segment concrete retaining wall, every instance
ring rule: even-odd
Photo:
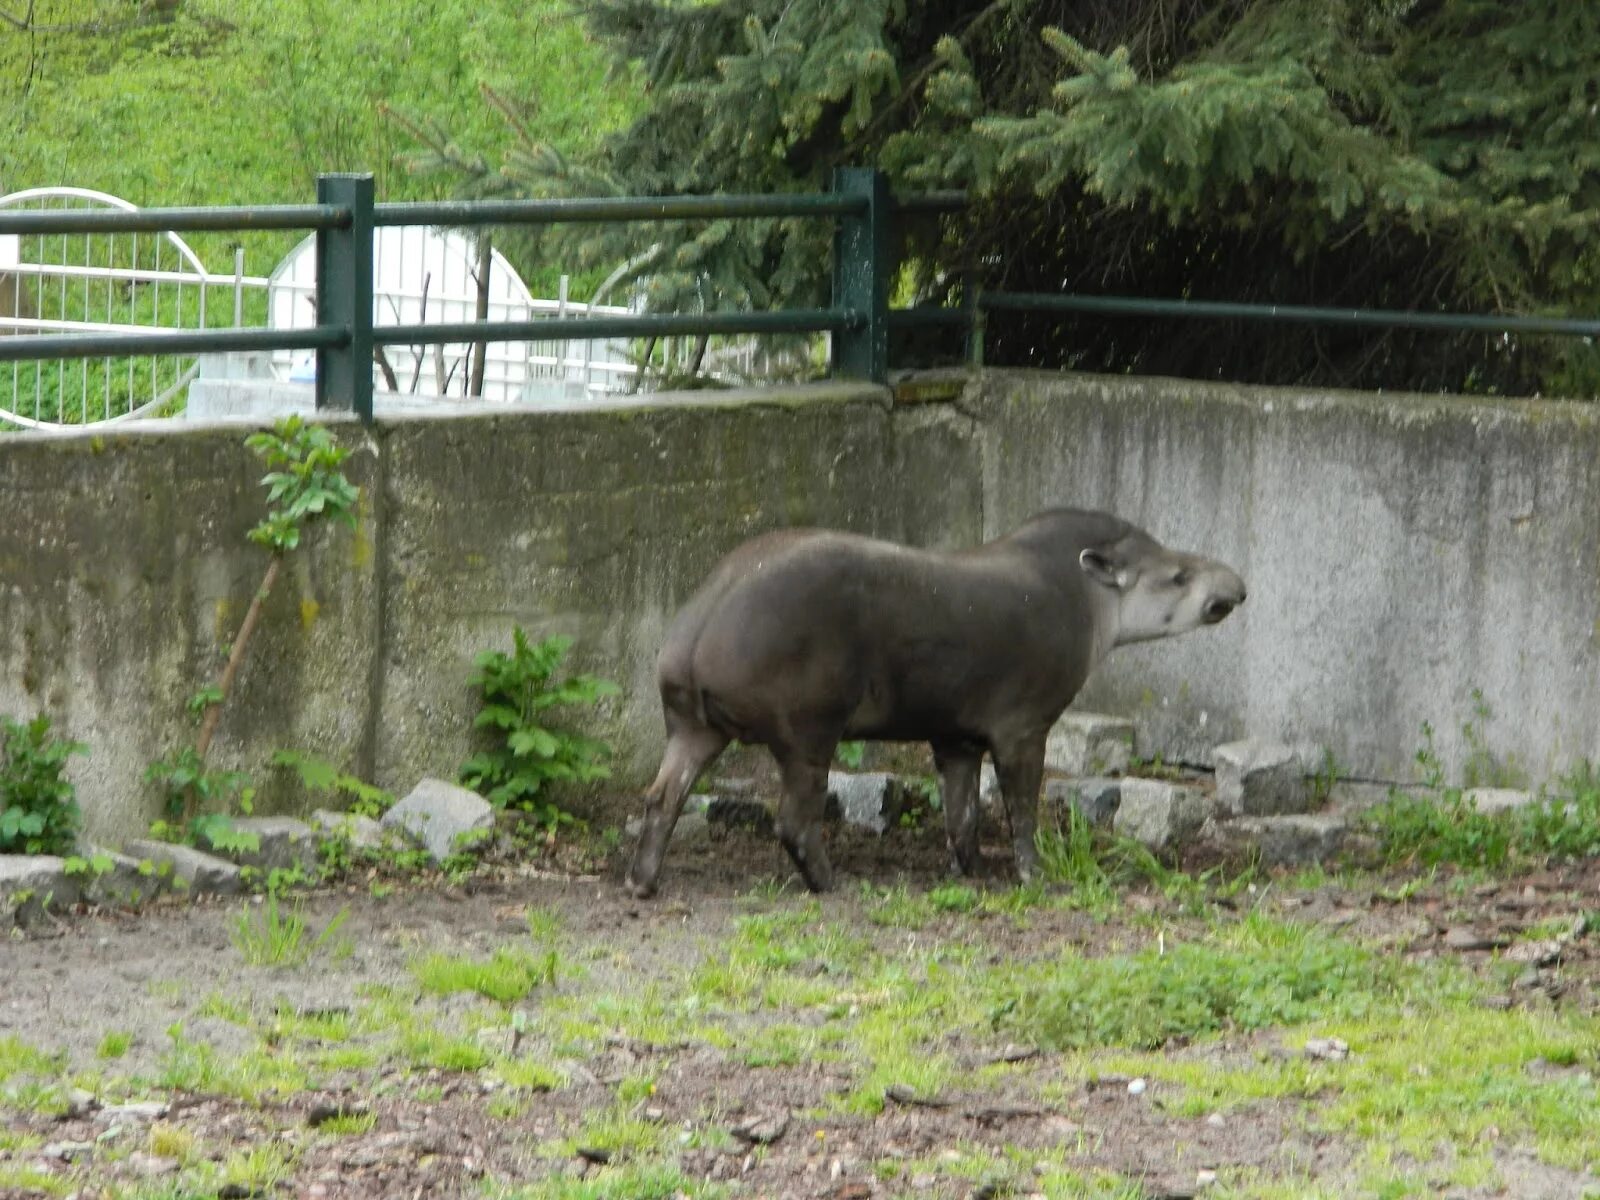
[[[1331,748],[1342,765],[1369,779],[1410,780],[1426,721],[1445,760],[1460,769],[1472,750],[1461,726],[1473,718],[1477,689],[1491,714],[1477,725],[1491,755],[1541,781],[1579,758],[1600,759],[1600,409],[1586,405],[1293,391],[1146,380],[1007,373],[985,376],[971,409],[984,431],[985,533],[996,534],[1045,502],[1063,501],[1116,510],[1170,542],[1219,556],[1241,570],[1250,588],[1249,602],[1224,625],[1179,641],[1118,650],[1076,704],[1135,717],[1143,746],[1204,763],[1210,746],[1246,734]]]
[[[1367,777],[1406,779],[1426,720],[1448,760],[1463,761],[1474,687],[1488,703],[1487,745],[1539,777],[1579,757],[1600,758],[1600,417],[1588,407],[1278,391],[1185,383],[1007,372],[918,378],[889,393],[853,385],[707,395],[539,413],[471,412],[339,427],[365,495],[360,533],[329,529],[286,572],[219,733],[217,761],[258,773],[276,748],[303,748],[401,789],[425,772],[449,774],[466,754],[472,703],[465,681],[475,652],[508,644],[511,624],[576,638],[575,665],[607,674],[625,688],[603,719],[628,783],[652,773],[662,737],[650,673],[664,623],[718,555],[746,535],[775,526],[815,522],[945,547],[1000,533],[1050,502],[1112,507],[1172,544],[1221,556],[1245,573],[1252,598],[1228,623],[1177,642],[1117,651],[1078,705],[1135,717],[1143,752],[1205,762],[1213,745],[1246,734],[1331,746],[1342,764]],[[48,709],[94,752],[72,769],[95,834],[136,833],[155,815],[140,778],[149,761],[191,733],[182,701],[211,678],[264,565],[243,534],[260,516],[259,465],[243,446],[244,425],[128,427],[111,434],[0,437],[0,713]]]

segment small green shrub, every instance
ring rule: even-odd
[[[1387,801],[1368,812],[1366,821],[1378,838],[1381,852],[1388,864],[1432,866],[1447,864],[1491,870],[1503,867],[1510,855],[1512,839],[1511,823],[1505,814],[1480,813],[1459,789],[1449,789],[1437,797],[1393,791]]]
[[[1461,789],[1447,788],[1436,796],[1419,796],[1397,791],[1367,814],[1368,825],[1378,837],[1381,852],[1389,864],[1448,865],[1494,871],[1516,864],[1578,859],[1600,854],[1600,781],[1587,763],[1558,784],[1554,791],[1517,810],[1489,813],[1479,811]]]
[[[82,823],[73,785],[64,776],[65,766],[72,755],[88,753],[85,744],[51,737],[49,717],[42,714],[24,724],[7,717],[0,718],[0,733],[3,737],[3,757],[0,761],[0,853],[57,854],[71,850]]]
[[[259,845],[258,835],[235,828],[231,813],[235,810],[246,815],[252,813],[255,790],[244,773],[208,769],[195,747],[183,746],[177,751],[150,764],[143,779],[157,788],[166,817],[151,824],[151,835],[165,841],[178,842],[225,853],[254,851]]]
[[[470,682],[480,693],[482,706],[473,727],[486,731],[494,743],[462,764],[459,775],[462,784],[479,792],[497,807],[525,809],[551,827],[572,817],[546,797],[549,785],[591,781],[609,777],[610,769],[604,761],[611,751],[607,743],[546,724],[552,708],[590,705],[621,690],[611,682],[588,675],[556,676],[571,639],[553,636],[533,645],[519,626],[513,632],[514,652],[487,651],[478,655]]]
[[[838,764],[848,770],[857,770],[863,765],[866,743],[862,741],[845,741],[839,743],[835,752],[835,759]]]
[[[339,771],[328,762],[297,751],[280,750],[271,759],[271,766],[296,770],[307,791],[327,794],[345,800],[348,813],[379,819],[393,804],[396,797],[385,789],[366,783],[356,776]]]

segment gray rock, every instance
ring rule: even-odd
[[[123,851],[134,859],[151,861],[176,886],[181,883],[183,889],[198,894],[237,894],[242,888],[241,868],[231,862],[187,846],[152,840],[134,840],[124,844]]]
[[[1463,791],[1463,799],[1481,813],[1491,814],[1515,811],[1537,802],[1538,798],[1534,793],[1522,790],[1501,788],[1474,788]]]
[[[774,819],[771,810],[763,803],[752,796],[722,796],[707,796],[704,811],[707,819],[713,826],[748,829],[760,833],[771,834],[774,830]]]
[[[56,1141],[45,1144],[38,1152],[41,1158],[71,1162],[92,1156],[96,1146],[93,1142],[81,1141]]]
[[[703,839],[708,836],[710,827],[705,811],[701,808],[686,806],[673,828],[672,839],[673,843],[683,843],[697,839]],[[633,817],[625,823],[624,830],[627,837],[637,839],[643,830],[643,817]]]
[[[1131,764],[1135,737],[1134,724],[1129,720],[1097,714],[1068,712],[1058,720],[1048,736],[1045,758],[1045,769],[1073,776],[1082,777],[1125,773]]]
[[[17,920],[25,922],[36,917],[48,908],[58,908],[76,903],[80,896],[80,886],[77,880],[66,872],[64,858],[46,855],[0,855],[0,910],[13,912]]]
[[[419,841],[435,862],[440,862],[460,850],[457,839],[466,834],[493,829],[495,809],[476,792],[433,778],[424,778],[410,793],[387,812],[380,823],[383,828],[403,830]]]
[[[82,877],[82,896],[88,903],[114,907],[134,907],[165,891],[166,880],[153,868],[153,864],[122,853],[87,845],[79,847],[79,854],[91,862],[91,870]],[[102,865],[109,862],[109,869],[97,872],[93,868],[97,861]]]
[[[155,1120],[165,1116],[169,1110],[169,1105],[162,1101],[136,1101],[104,1106],[101,1111],[101,1119],[105,1121],[118,1120]]]
[[[978,789],[980,807],[997,815],[1003,808],[1003,800],[999,786],[998,776],[991,762],[986,757],[980,768],[979,785]]]
[[[905,806],[905,788],[894,776],[884,773],[860,773],[830,772],[828,779],[828,798],[830,808],[835,807],[846,822],[882,833],[898,820]]]
[[[254,834],[259,842],[256,850],[230,853],[228,857],[242,866],[252,867],[262,871],[290,870],[296,867],[307,868],[315,864],[317,856],[315,833],[308,824],[297,819],[282,816],[234,818],[233,825],[238,832]]]
[[[313,828],[326,834],[341,837],[355,849],[364,850],[377,850],[385,844],[385,831],[376,819],[359,814],[319,809],[312,813],[311,822]]]
[[[1207,832],[1208,838],[1232,857],[1243,858],[1257,853],[1262,865],[1270,867],[1321,863],[1333,859],[1342,849],[1349,828],[1345,817],[1329,814],[1291,814],[1271,817],[1244,817],[1212,823]]]
[[[1193,788],[1157,780],[1129,778],[1121,781],[1120,803],[1113,819],[1113,828],[1118,834],[1136,839],[1154,851],[1165,850],[1198,832],[1210,814],[1212,806],[1210,798]]]
[[[1308,811],[1310,799],[1300,756],[1291,747],[1251,739],[1218,746],[1214,753],[1217,802],[1222,811],[1233,816],[1274,816]]]
[[[1122,780],[1107,778],[1093,778],[1077,780],[1050,779],[1045,782],[1043,791],[1047,818],[1053,819],[1062,827],[1067,826],[1067,809],[1075,809],[1090,825],[1105,828],[1110,827],[1121,802]]]

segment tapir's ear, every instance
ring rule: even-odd
[[[1080,564],[1091,579],[1109,588],[1119,590],[1126,586],[1124,575],[1112,557],[1102,549],[1091,547],[1083,550],[1079,557]]]

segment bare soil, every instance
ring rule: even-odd
[[[972,1071],[1016,1057],[1013,1071],[988,1071],[936,1096],[892,1095],[879,1116],[841,1115],[828,1101],[851,1083],[851,1063],[815,1062],[748,1068],[733,1047],[615,1035],[570,1069],[570,1081],[507,1115],[491,1112],[499,1090],[477,1071],[414,1070],[392,1064],[325,1073],[311,1090],[247,1103],[221,1094],[147,1089],[141,1094],[171,1106],[162,1119],[211,1159],[275,1142],[290,1152],[290,1172],[269,1194],[331,1198],[479,1196],[489,1184],[528,1185],[555,1175],[603,1178],[602,1155],[553,1154],[550,1147],[614,1104],[619,1081],[653,1075],[655,1092],[636,1107],[648,1121],[682,1132],[675,1165],[689,1181],[720,1181],[731,1195],[776,1197],[999,1194],[957,1169],[966,1147],[1021,1157],[1062,1152],[1073,1169],[1107,1171],[1142,1184],[1148,1196],[1193,1195],[1211,1171],[1325,1183],[1345,1195],[1356,1144],[1315,1132],[1302,1104],[1264,1102],[1211,1119],[1178,1115],[1159,1085],[1138,1092],[1113,1073],[1085,1072],[1081,1061],[964,1030],[950,1035],[948,1051]],[[353,1012],[380,986],[414,987],[410,966],[419,953],[484,954],[526,932],[529,909],[556,915],[564,955],[586,959],[582,980],[559,978],[554,988],[626,996],[676,988],[761,900],[767,911],[807,903],[773,839],[737,831],[671,846],[660,898],[637,903],[619,887],[620,859],[585,877],[523,867],[459,885],[410,886],[376,900],[362,884],[312,895],[304,910],[313,931],[347,907],[348,957],[319,956],[300,968],[247,967],[231,938],[242,902],[159,906],[137,914],[89,912],[50,923],[0,949],[0,1034],[65,1055],[69,1070],[125,1079],[158,1079],[174,1023],[225,1058],[258,1043],[256,1032],[199,1009],[217,994],[261,1011]],[[1488,952],[1461,949],[1470,930],[1493,942],[1597,905],[1600,864],[1463,888],[1443,879],[1401,892],[1402,879],[1298,889],[1274,880],[1252,902],[1417,956],[1453,954],[1481,963]],[[175,1166],[149,1150],[142,1119],[87,1105],[69,1116],[0,1108],[0,1166],[29,1166],[42,1180],[4,1195],[114,1195],[113,1188],[158,1184]],[[841,886],[822,900],[823,914],[889,952],[911,954],[941,940],[975,936],[971,914],[941,914],[915,931],[869,921],[862,881],[923,892],[947,882],[941,836],[932,828],[877,837],[835,828],[832,845]],[[1069,943],[1088,953],[1123,944],[1157,912],[1175,929],[1227,913],[1183,914],[1153,890],[1130,891],[1111,919],[1048,904],[1028,911],[1027,920],[985,919],[976,933],[991,956],[1041,956]],[[1503,1004],[1569,1004],[1593,1013],[1600,967],[1593,936],[1570,946],[1558,969],[1537,970],[1506,991]],[[1580,1196],[1594,1181],[1510,1151],[1499,1162],[1502,1184],[1450,1195]],[[1170,1047],[1169,1054],[1229,1056],[1262,1053],[1271,1037]],[[90,1143],[139,1145],[141,1153],[80,1152],[68,1162],[38,1143]],[[317,1127],[333,1112],[371,1114],[371,1129],[332,1136]],[[96,1056],[110,1032],[131,1034],[127,1055],[110,1062]],[[997,889],[1010,886],[998,846],[989,847]],[[485,1002],[460,995],[431,1003],[465,1012]],[[883,1162],[908,1164],[889,1179]]]

